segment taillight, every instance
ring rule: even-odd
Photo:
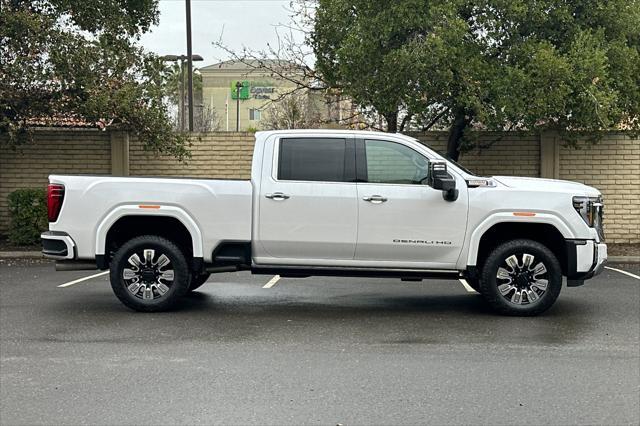
[[[49,222],[55,222],[58,217],[63,203],[65,190],[64,185],[58,184],[49,184],[47,190],[48,218]]]

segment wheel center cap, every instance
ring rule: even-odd
[[[146,268],[141,271],[141,276],[143,281],[148,282],[150,283],[155,281],[156,277],[156,274],[154,270],[150,268]]]
[[[522,288],[524,288],[528,286],[529,282],[528,274],[525,272],[521,272],[523,273],[520,273],[516,276],[515,281],[518,286]]]

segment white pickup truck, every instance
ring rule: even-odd
[[[498,312],[511,315],[536,315],[550,308],[558,297],[565,277],[569,286],[577,286],[601,271],[608,256],[602,226],[603,200],[598,189],[568,181],[500,176],[480,178],[410,137],[398,134],[350,131],[302,130],[257,132],[250,180],[225,180],[51,175],[48,189],[49,231],[42,234],[44,256],[56,259],[57,269],[110,269],[111,285],[117,297],[127,306],[138,311],[159,311],[174,307],[183,295],[205,283],[211,273],[248,270],[258,274],[278,274],[284,277],[304,277],[313,275],[391,277],[414,281],[429,278],[465,279]]]

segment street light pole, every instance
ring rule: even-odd
[[[191,26],[191,0],[186,0],[186,15],[187,37],[187,50],[188,72],[188,96],[189,118],[189,131],[193,133],[193,86],[192,63],[192,49]]]
[[[237,81],[235,86],[236,88],[237,101],[236,122],[236,132],[240,131],[239,130],[239,125],[240,105],[240,91],[243,86],[242,82],[238,81]]]
[[[184,64],[184,60],[180,60],[180,115],[179,113],[180,120],[180,130],[184,133],[185,127],[185,93]]]

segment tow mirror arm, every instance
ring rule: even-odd
[[[459,192],[456,188],[456,183],[455,178],[450,175],[447,170],[447,162],[430,162],[429,167],[429,174],[427,180],[427,185],[437,190],[442,190],[443,199],[451,202],[457,200]]]

